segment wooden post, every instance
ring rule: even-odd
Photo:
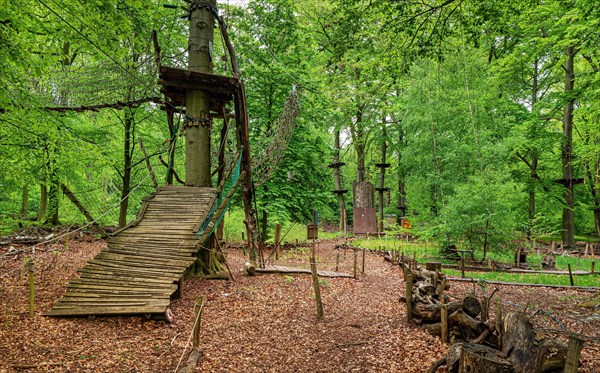
[[[275,249],[275,259],[278,260],[280,255],[280,251],[281,231],[282,227],[281,224],[276,224],[275,229],[274,239]]]
[[[338,251],[336,254],[336,272],[339,271],[340,254]]]
[[[465,269],[464,256],[464,252],[461,252],[461,277],[464,278],[465,276]]]
[[[198,348],[200,344],[200,333],[201,319],[201,315],[204,303],[203,297],[198,297],[195,304],[194,309],[194,316],[193,339],[193,347]]]
[[[408,274],[406,277],[406,299],[407,313],[407,317],[408,321],[412,321],[412,310],[413,306],[412,302],[413,284],[413,278],[412,274]]]
[[[313,243],[312,254],[310,260],[310,264],[312,280],[314,289],[315,297],[317,312],[317,317],[322,319],[323,315],[323,309],[321,297],[319,279],[317,270],[315,253],[316,251],[316,239],[313,238]]]
[[[595,261],[592,261],[591,266],[591,274],[593,275],[595,272]]]
[[[444,278],[442,280],[438,294],[440,300],[446,296],[444,295],[446,288],[447,280],[448,279]]]
[[[500,301],[499,300],[496,304],[495,311],[495,327],[498,334],[498,350],[502,351],[502,305]]]
[[[264,243],[267,239],[267,226],[268,220],[267,213],[264,209],[262,212],[261,232],[261,242]]]
[[[365,274],[365,254],[366,250],[367,249],[363,248],[362,253],[362,269],[361,273]]]
[[[317,317],[322,319],[323,315],[323,309],[320,291],[320,287],[316,265],[315,257],[312,257],[310,262],[312,279],[314,288],[316,305],[317,311]]]
[[[34,272],[34,264],[33,259],[30,259],[27,263],[27,267],[29,274],[29,316],[32,317],[34,316],[35,308],[35,295]]]
[[[441,313],[441,332],[442,342],[445,343],[449,343],[449,338],[448,317],[447,299],[444,295],[441,299],[442,304],[440,309]]]
[[[572,272],[571,267],[570,263],[569,265],[568,263],[568,268],[570,283],[571,286],[574,286],[574,281]]]
[[[489,304],[490,300],[487,295],[483,295],[482,302],[481,322],[487,322],[489,317]]]
[[[63,242],[63,249],[64,251],[68,251],[69,247],[69,232],[67,232],[64,237]]]
[[[564,373],[576,373],[578,370],[581,350],[585,341],[581,339],[574,335],[571,335],[569,338],[568,347],[564,369]]]
[[[353,248],[354,257],[353,266],[353,276],[355,280],[357,277],[357,249],[355,248]]]

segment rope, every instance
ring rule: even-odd
[[[200,309],[197,316],[196,316],[192,330],[185,345],[184,349],[176,367],[174,371],[176,373],[179,368],[184,357],[191,340],[193,336],[194,331],[199,320],[204,306],[204,302],[203,300],[200,306]]]

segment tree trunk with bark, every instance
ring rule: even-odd
[[[335,132],[334,139],[335,145],[335,150],[333,162],[334,166],[334,178],[336,187],[338,203],[339,207],[340,215],[339,229],[342,230],[344,229],[344,218],[346,215],[346,211],[345,198],[343,193],[339,192],[343,189],[341,177],[340,162],[340,132],[339,130]]]
[[[562,161],[562,176],[565,187],[563,195],[565,205],[563,209],[562,220],[562,235],[563,247],[567,249],[571,249],[575,247],[574,232],[574,208],[573,173],[573,147],[572,143],[573,117],[574,104],[575,100],[572,96],[574,88],[574,61],[575,51],[574,47],[570,46],[566,48],[567,60],[565,64],[565,95],[568,97],[564,107],[563,122],[563,128],[562,151],[561,157]]]
[[[25,219],[27,219],[28,209],[28,201],[29,189],[27,184],[26,184],[22,186],[21,201],[21,207],[20,218],[24,220]]]
[[[47,187],[45,183],[40,183],[40,206],[38,211],[36,220],[41,221],[45,215],[47,209],[48,199],[47,191]]]
[[[119,228],[124,227],[127,223],[127,214],[130,190],[131,188],[131,175],[133,151],[132,146],[132,134],[134,126],[134,119],[135,114],[133,110],[129,108],[124,109],[124,117],[123,121],[124,129],[123,160],[123,166],[122,183],[119,216]]]

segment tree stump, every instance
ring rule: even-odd
[[[459,364],[459,373],[510,373],[515,371],[510,361],[501,356],[502,354],[498,351],[487,346],[476,344],[466,343],[462,345]]]
[[[556,370],[561,370],[564,368],[567,349],[565,345],[557,340],[545,338],[535,334],[531,323],[523,313],[515,312],[509,312],[503,317],[502,324],[502,350],[514,367],[516,373],[545,372]]]

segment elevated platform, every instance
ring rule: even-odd
[[[170,303],[171,296],[177,291],[179,281],[188,267],[194,263],[198,240],[195,232],[209,210],[215,188],[207,188],[176,186],[166,186],[147,198],[143,204],[136,220],[124,228],[114,233],[108,240],[108,248],[102,251],[79,270],[80,277],[69,281],[66,292],[45,315],[52,316],[131,315],[139,314],[155,316],[164,316]]]

